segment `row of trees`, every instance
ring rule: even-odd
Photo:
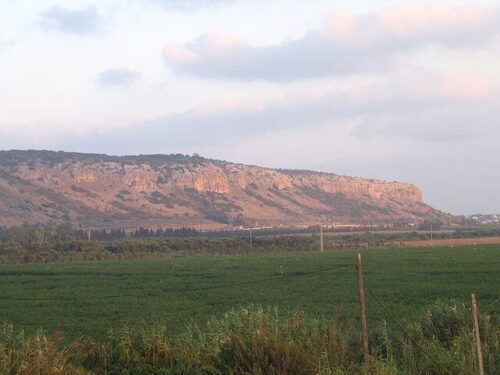
[[[131,238],[178,238],[201,237],[218,238],[239,236],[244,237],[250,235],[250,231],[246,229],[236,230],[219,230],[202,232],[190,227],[159,229],[138,228],[134,231],[127,231],[123,229],[101,230],[87,230],[79,228],[74,228],[69,224],[39,224],[37,225],[26,225],[10,227],[0,227],[0,243],[13,243],[30,244],[47,243],[63,241],[113,241]],[[393,229],[374,226],[367,226],[363,227],[350,227],[348,232],[358,232],[348,235],[349,241],[356,240],[363,241],[372,239],[390,241],[398,240],[421,239],[428,237],[427,233],[417,232],[379,233],[384,229]],[[252,231],[253,236],[293,235],[302,234],[306,236],[312,234],[318,234],[318,226],[299,229],[295,228],[273,228],[257,229]],[[457,231],[453,234],[453,238],[477,237],[478,235],[485,236],[497,235],[497,232],[491,230],[487,231],[482,230],[472,231],[467,232]],[[442,223],[435,221],[425,221],[419,225],[418,230],[423,231],[437,231],[442,229]],[[324,228],[323,233],[336,232],[345,232],[347,228]],[[433,238],[438,239],[441,234],[435,233]],[[345,240],[342,235],[335,238]],[[442,234],[443,238],[448,238],[447,234]]]
[[[133,231],[125,231],[124,229],[100,230],[87,230],[79,228],[74,228],[69,224],[63,224],[59,225],[51,224],[38,224],[36,225],[27,225],[8,227],[0,227],[0,243],[13,243],[13,242],[26,244],[55,242],[60,241],[73,241],[78,240],[85,241],[112,241],[129,238],[177,237],[180,238],[197,237],[201,236],[213,238],[239,236],[247,236],[251,233],[248,229],[234,230],[218,230],[201,232],[192,227],[150,229],[141,227]],[[312,227],[298,229],[285,227],[279,228],[266,228],[253,230],[252,235],[257,236],[300,234],[309,235],[318,231],[318,226],[310,226]],[[351,227],[349,231],[354,232],[378,231],[384,228],[370,226],[364,227]],[[325,228],[323,232],[342,232],[346,230],[345,228]]]
[[[74,228],[68,224],[57,225],[51,224],[42,224],[38,225],[26,225],[10,227],[0,227],[0,243],[15,243],[30,244],[66,241],[112,241],[129,238],[173,237],[178,237],[182,238],[195,236],[200,233],[194,228],[180,228],[174,229],[170,228],[166,229],[159,228],[155,230],[144,228],[139,228],[132,232],[127,232],[123,229],[101,230],[87,230]]]
[[[68,224],[62,225],[45,224],[47,225],[37,225],[31,226],[27,225],[10,227],[0,227],[0,242],[5,243],[43,243],[57,241],[67,241],[71,240],[82,239],[83,237],[79,238],[77,232]]]

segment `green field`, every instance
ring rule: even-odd
[[[61,330],[66,338],[83,334],[96,336],[123,322],[108,322],[116,320],[129,320],[129,325],[158,320],[166,322],[172,331],[181,331],[189,321],[204,323],[210,316],[220,316],[233,307],[253,304],[278,306],[282,309],[300,310],[310,314],[331,314],[339,308],[347,317],[358,318],[357,271],[349,265],[355,263],[355,251],[317,253],[305,252],[232,256],[156,259],[47,264],[0,265],[0,321],[11,323],[16,327],[27,326],[47,326],[46,331]],[[407,318],[420,314],[435,301],[454,299],[469,305],[470,293],[476,293],[482,313],[491,313],[495,320],[500,316],[500,302],[494,303],[500,295],[500,245],[481,245],[474,250],[469,246],[450,248],[375,249],[362,252],[366,282],[398,317]],[[390,319],[374,298],[367,292],[368,315],[371,322]],[[26,332],[35,332],[36,328],[27,327]],[[66,324],[78,326],[59,327]]]

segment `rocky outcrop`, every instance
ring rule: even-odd
[[[420,222],[426,219],[448,221],[452,218],[423,203],[421,191],[412,184],[392,182],[308,171],[276,170],[182,155],[114,156],[43,151],[1,151],[0,156],[0,225],[7,225],[53,221],[58,222],[69,221],[76,225],[99,227],[117,227],[203,225],[207,227],[218,227],[230,225],[252,225],[256,223],[270,225],[312,224],[321,222],[342,223],[387,223],[398,221]]]

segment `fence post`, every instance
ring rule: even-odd
[[[357,257],[358,280],[359,286],[360,309],[361,311],[361,320],[363,337],[364,355],[364,360],[367,365],[369,362],[369,352],[368,331],[366,317],[366,310],[364,288],[363,272],[362,269],[361,254],[358,252]]]
[[[480,375],[484,375],[484,369],[482,353],[481,346],[479,326],[479,317],[476,299],[475,294],[471,294],[472,304],[472,309],[474,325],[474,329],[477,352],[479,369],[479,371]]]
[[[323,252],[324,250],[323,233],[323,226],[321,223],[320,228],[320,252]]]

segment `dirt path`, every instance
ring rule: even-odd
[[[462,245],[485,244],[500,244],[500,236],[498,237],[480,237],[474,238],[452,239],[436,239],[432,241],[434,246],[457,246]],[[430,246],[431,242],[430,240],[412,240],[408,241],[404,241],[404,246]]]

